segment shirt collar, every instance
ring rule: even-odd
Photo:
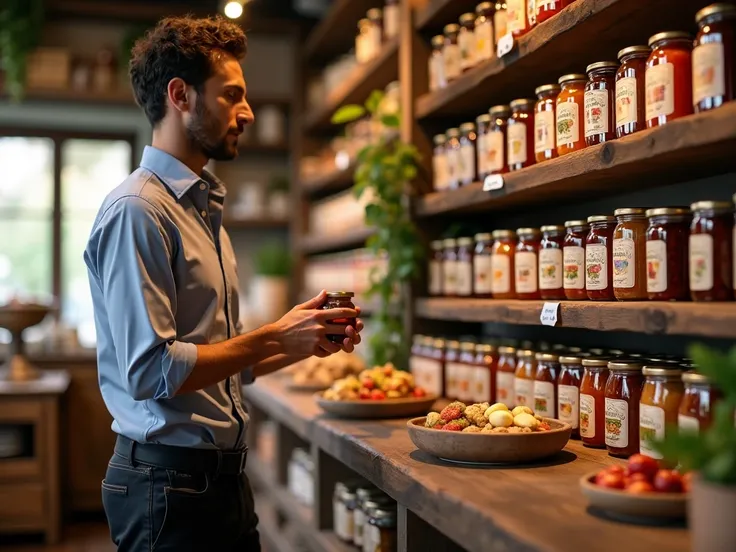
[[[141,161],[140,166],[152,172],[173,192],[177,199],[181,199],[194,185],[203,181],[210,186],[210,194],[224,200],[226,190],[224,184],[210,172],[205,169],[201,178],[182,162],[169,154],[152,146],[145,146]]]

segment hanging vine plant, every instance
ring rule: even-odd
[[[406,195],[412,180],[416,177],[419,158],[417,148],[398,139],[399,119],[398,106],[394,105],[382,91],[374,91],[364,105],[346,105],[339,109],[332,117],[333,124],[343,124],[367,117],[382,131],[357,154],[353,193],[359,198],[370,191],[370,201],[365,208],[365,224],[377,230],[366,242],[366,247],[379,258],[385,258],[386,266],[384,270],[374,268],[370,274],[370,285],[366,294],[368,298],[378,296],[378,310],[371,318],[372,335],[369,341],[370,357],[375,366],[389,362],[402,369],[408,366],[409,341],[404,334],[404,314],[407,309],[405,289],[410,282],[418,276],[424,252],[417,229],[410,218]]]
[[[25,84],[27,61],[27,55],[39,44],[43,22],[43,0],[3,0],[0,4],[0,64],[4,70],[5,76],[5,88],[12,100],[19,101],[23,95]]]

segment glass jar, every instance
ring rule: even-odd
[[[639,410],[639,431],[640,441],[639,448],[641,453],[656,459],[663,458],[662,454],[652,447],[650,441],[660,441],[664,439],[668,427],[676,427],[679,407],[684,391],[682,380],[681,381],[683,370],[666,366],[652,366],[646,365],[642,372],[645,378],[641,394]]]
[[[476,345],[475,352],[476,353],[475,364],[476,368],[473,389],[473,394],[472,402],[479,403],[488,402],[492,404],[496,401],[496,395],[494,385],[496,378],[499,356],[496,347],[490,344],[484,343]]]
[[[515,399],[515,382],[516,360],[516,351],[515,347],[503,346],[498,348],[499,357],[496,372],[495,401],[500,402],[508,406],[513,406]]]
[[[652,51],[648,59],[645,77],[646,97],[646,116],[647,128],[652,128],[693,113],[693,103],[691,57],[693,46],[692,36],[685,32],[664,32],[653,35],[648,41]]]
[[[494,4],[491,2],[482,2],[477,5],[475,10],[476,16],[474,24],[475,40],[475,55],[476,63],[491,60],[495,54],[495,46],[493,26],[493,20]]]
[[[494,42],[496,46],[500,39],[509,32],[508,25],[507,2],[495,2],[495,9],[493,18],[494,20]]]
[[[475,57],[476,41],[474,29],[475,23],[475,15],[472,13],[465,13],[460,16],[459,20],[460,28],[458,36],[458,43],[460,48],[461,62],[461,70],[466,71],[470,69],[476,64]]]
[[[460,28],[458,24],[448,24],[443,28],[444,38],[443,56],[444,66],[444,73],[447,83],[451,82],[459,77],[462,72],[462,64],[461,53],[459,43],[459,34]]]
[[[536,0],[536,20],[537,24],[540,24],[557,14],[571,2],[568,0]]]
[[[582,361],[584,356],[564,355],[559,357],[560,369],[559,376],[557,382],[557,416],[560,421],[570,424],[572,428],[571,438],[579,438],[580,394],[580,389],[583,373]]]
[[[556,100],[561,88],[558,84],[547,84],[539,87],[535,89],[535,94],[538,99],[535,105],[534,124],[534,129],[535,159],[537,163],[557,157],[556,142],[555,114]]]
[[[491,233],[481,233],[475,235],[475,250],[473,260],[473,284],[474,296],[482,298],[488,298],[492,297],[492,289],[493,266],[492,262],[493,246],[493,239]]]
[[[457,295],[457,240],[450,238],[443,241],[444,249],[444,257],[442,267],[442,285],[443,295],[447,297],[452,297]]]
[[[539,253],[539,286],[541,300],[560,300],[565,299],[565,292],[563,286],[563,243],[565,236],[565,227],[556,225],[541,226],[542,237]]]
[[[343,540],[349,543],[353,542],[354,538],[355,523],[354,520],[354,513],[357,506],[357,496],[353,487],[348,486],[342,495],[342,500],[344,507],[344,514],[342,528]]]
[[[563,270],[564,274],[563,283],[565,298],[569,300],[587,300],[585,269],[585,251],[586,241],[590,228],[586,220],[571,220],[565,222],[566,233],[563,244]]]
[[[353,543],[361,549],[365,544],[369,527],[368,522],[370,512],[378,508],[389,507],[395,503],[390,497],[384,494],[380,490],[362,499],[358,495],[358,506],[354,513],[354,518],[355,526]]]
[[[668,301],[685,300],[689,299],[689,269],[687,256],[691,214],[690,209],[686,208],[658,208],[646,210],[646,215],[649,220],[647,231],[646,252],[647,268],[647,294],[649,300]]]
[[[370,539],[371,543],[371,552],[396,552],[397,548],[397,517],[395,508],[389,509],[379,509],[371,510],[368,524],[371,535]]]
[[[648,46],[638,45],[625,48],[618,52],[618,58],[621,64],[616,73],[615,95],[616,99],[616,136],[620,138],[634,133],[646,128],[645,111],[645,80],[646,64],[651,51]]]
[[[509,106],[503,105],[490,107],[489,113],[491,117],[490,125],[484,143],[487,158],[486,165],[489,174],[499,174],[506,173],[508,169],[506,150],[508,121],[511,116],[511,110]]]
[[[482,114],[476,118],[477,131],[476,150],[476,160],[478,180],[483,181],[489,173],[487,161],[488,159],[488,153],[486,143],[486,137],[488,134],[491,122],[491,118],[490,114]]]
[[[613,273],[612,248],[613,235],[616,225],[616,217],[601,215],[588,217],[590,230],[586,239],[585,264],[586,282],[586,293],[589,300],[615,300],[613,289]]]
[[[707,430],[712,425],[715,412],[715,404],[722,399],[722,394],[711,382],[707,377],[694,371],[689,371],[682,374],[681,378],[684,385],[684,393],[678,411],[678,427],[681,432],[692,432],[697,433],[702,430]]]
[[[446,136],[443,134],[436,134],[433,138],[434,147],[432,160],[433,172],[433,186],[436,191],[442,191],[448,187],[447,162],[446,148],[447,140]]]
[[[606,384],[609,376],[608,360],[600,358],[587,358],[582,360],[584,371],[580,386],[580,418],[579,423],[581,439],[584,445],[595,448],[605,448],[606,444],[605,435],[606,422],[605,393]]]
[[[428,394],[438,396],[443,396],[443,358],[444,340],[435,340],[433,337],[421,337],[415,353],[413,348],[410,360],[410,371],[414,377],[417,385],[422,387]]]
[[[527,406],[532,409],[534,402],[534,384],[537,366],[536,367],[535,352],[527,349],[517,351],[517,361],[514,382],[514,406]]]
[[[527,33],[529,29],[529,24],[527,10],[528,7],[527,2],[529,0],[506,0],[507,10],[506,9],[507,24],[507,32],[511,33],[515,39],[520,37]]]
[[[400,13],[399,6],[399,0],[385,0],[383,17],[384,27],[384,41],[388,41],[399,36]]]
[[[517,230],[518,241],[516,247],[514,259],[515,277],[515,290],[517,299],[526,299],[530,300],[539,299],[540,295],[538,281],[538,257],[541,238],[541,234],[540,230],[532,228],[521,228]]]
[[[626,458],[639,452],[639,406],[643,381],[642,365],[637,362],[624,359],[609,362],[609,375],[605,389],[605,441],[610,456]]]
[[[510,230],[496,230],[491,234],[494,240],[492,248],[491,264],[492,266],[492,295],[494,299],[516,299],[515,274],[515,264],[514,260],[516,248],[516,234]]]
[[[340,291],[327,292],[327,298],[321,308],[322,310],[337,309],[345,309],[343,308],[355,309],[355,305],[351,302],[354,296],[354,292]],[[330,324],[356,327],[355,326],[357,322],[355,317],[350,318],[339,318],[326,321]],[[342,343],[345,338],[345,334],[326,334],[328,340],[334,343]]]
[[[716,3],[697,11],[695,18],[699,28],[695,41],[695,45],[692,55],[693,79],[693,95],[694,109],[696,113],[713,109],[734,99],[734,54],[736,50],[736,6],[724,3]]]
[[[430,246],[432,250],[432,255],[429,261],[428,290],[430,296],[441,296],[443,292],[443,272],[444,254],[443,249],[444,245],[442,240],[435,240],[431,242]]]
[[[556,126],[557,134],[556,139],[557,155],[562,156],[582,149],[586,146],[584,138],[582,116],[584,112],[584,97],[586,81],[586,76],[582,74],[567,74],[558,79],[561,89],[556,101]]]
[[[432,342],[432,347],[428,351],[428,357],[433,363],[428,365],[427,373],[432,375],[431,384],[425,381],[424,389],[429,394],[435,394],[440,397],[445,396],[445,340],[440,338],[435,338]]]
[[[462,367],[459,362],[460,350],[460,342],[456,340],[450,340],[445,342],[444,382],[445,380],[445,394],[448,399],[455,400],[459,398],[459,378],[462,371]]]
[[[462,297],[468,297],[473,295],[473,264],[474,242],[472,238],[466,237],[457,239],[456,284],[456,295]]]
[[[623,208],[613,211],[619,223],[615,227],[613,238],[613,286],[614,294],[617,300],[647,300],[646,237],[648,224],[645,215],[645,210],[637,208]]]
[[[454,189],[460,187],[460,181],[462,162],[460,144],[460,130],[457,128],[451,128],[446,131],[446,141],[445,150],[447,169],[447,188]]]
[[[369,30],[367,44],[367,57],[366,61],[369,61],[377,56],[381,50],[383,38],[383,12],[381,8],[373,8],[366,11],[366,16],[369,22]]]
[[[693,218],[690,228],[689,247],[689,281],[692,301],[728,301],[734,298],[733,286],[732,261],[733,247],[734,207],[730,202],[708,201],[701,201],[692,204]]]
[[[585,121],[585,138],[586,146],[596,145],[616,138],[615,123],[616,119],[615,108],[615,83],[616,73],[619,67],[619,63],[610,61],[604,61],[591,64],[586,68],[588,79],[585,88],[584,99]]]
[[[556,418],[557,394],[556,384],[558,375],[560,373],[559,356],[551,353],[536,353],[537,367],[534,380],[534,404],[533,409],[536,415],[549,418]]]
[[[534,101],[529,99],[516,99],[509,104],[513,115],[508,119],[507,134],[508,170],[515,171],[535,164],[534,143]]]
[[[447,87],[447,81],[445,73],[443,49],[444,49],[445,37],[442,35],[437,35],[431,38],[431,44],[432,50],[429,59],[428,71],[429,77],[429,91],[435,91]]]
[[[459,155],[460,164],[458,178],[458,184],[461,186],[468,185],[475,181],[477,173],[476,166],[476,128],[474,123],[469,122],[460,125],[460,157]]]
[[[473,385],[475,378],[475,348],[476,344],[473,342],[460,342],[459,366],[457,372],[457,399],[468,404],[473,403],[474,390]]]

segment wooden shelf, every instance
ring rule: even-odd
[[[304,194],[309,195],[320,195],[330,193],[336,193],[344,190],[348,188],[353,184],[355,167],[352,165],[343,170],[335,170],[307,180],[302,181],[301,188]]]
[[[551,201],[557,202],[600,195],[605,192],[618,193],[626,189],[659,186],[728,172],[736,167],[736,101],[714,110],[682,118],[660,127],[645,130],[631,136],[589,148],[512,173],[504,174],[504,188],[491,192],[484,192],[480,181],[455,190],[431,193],[419,198],[416,203],[416,215],[420,217],[463,211],[493,210],[513,206],[525,206]]]
[[[228,230],[259,230],[282,229],[287,229],[289,225],[288,220],[266,219],[245,219],[241,220],[235,219],[225,219],[223,225]]]
[[[476,7],[479,2],[475,0],[429,0],[424,8],[416,13],[414,25],[416,29],[426,33],[440,34],[445,24],[457,22],[461,14],[468,12],[474,13]]]
[[[301,250],[305,254],[315,254],[361,247],[363,246],[367,238],[371,236],[376,229],[358,226],[358,227],[342,233],[328,236],[320,235],[311,235],[303,236],[300,243]]]
[[[269,551],[280,552],[296,552],[299,550],[285,536],[283,530],[279,527],[276,514],[275,507],[270,496],[266,493],[255,493],[255,500],[256,512],[258,516],[258,530]]]

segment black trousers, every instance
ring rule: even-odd
[[[184,473],[161,467],[134,462],[116,452],[109,462],[105,478],[102,482],[102,497],[112,539],[120,552],[261,552],[252,490],[246,474],[214,476],[206,473]]]

